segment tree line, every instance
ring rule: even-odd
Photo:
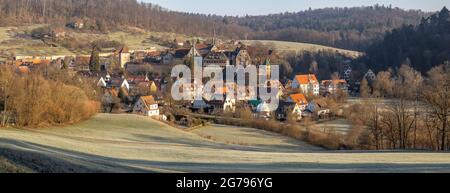
[[[419,71],[414,70],[411,66],[404,64],[395,72],[391,70],[382,71],[378,73],[375,81],[369,82],[364,79],[361,84],[361,95],[366,98],[362,104],[354,105],[350,111],[348,117],[356,127],[353,130],[353,137],[351,141],[356,147],[364,149],[413,149],[436,150],[450,150],[450,144],[450,63],[447,63],[434,67],[423,76]]]
[[[132,26],[154,31],[183,33],[182,34],[212,37],[215,27],[217,35],[229,38],[240,39],[265,39],[291,41],[321,44],[331,46],[358,50],[362,50],[373,40],[381,37],[385,32],[404,25],[418,24],[421,18],[427,14],[420,11],[407,11],[395,8],[376,5],[368,7],[344,8],[332,8],[304,11],[293,13],[274,14],[263,16],[251,16],[239,17],[196,14],[171,11],[150,3],[139,2],[135,0],[0,0],[0,25],[4,26],[11,25],[22,25],[26,23],[44,23],[65,24],[76,19],[85,19],[87,29],[102,31],[113,30],[122,26]]]
[[[240,18],[235,18],[236,22],[240,25],[249,27],[256,32],[251,34],[250,33],[249,38],[258,39],[271,39],[289,41],[303,42],[320,44],[349,49],[362,50],[375,39],[380,38],[388,31],[406,25],[414,25],[418,24],[421,18],[427,15],[427,13],[414,10],[407,11],[389,6],[373,5],[375,6],[347,8],[328,8],[302,11],[294,13],[288,13],[274,14],[263,16],[248,16]]]
[[[367,55],[363,62],[369,64],[374,69],[378,71],[390,68],[396,69],[405,63],[409,65],[423,73],[425,73],[432,68],[446,61],[450,60],[450,11],[444,7],[440,12],[425,18],[421,19],[420,24],[416,26],[412,25],[406,25],[386,34],[383,38],[372,45],[366,51]]]

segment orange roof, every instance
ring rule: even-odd
[[[299,93],[298,94],[294,94],[290,95],[290,97],[295,103],[300,105],[307,104],[308,102],[306,98],[303,94]]]
[[[157,51],[152,51],[154,52],[149,52],[148,51],[147,56],[152,56],[153,57],[162,55],[161,54],[161,52]]]
[[[21,61],[16,60],[16,61],[11,62],[14,64],[12,65],[19,66],[20,66],[24,63]]]
[[[51,63],[51,60],[45,60],[37,59],[33,59],[33,64],[37,64],[35,65],[42,64],[47,64]]]
[[[153,96],[142,96],[140,97],[142,101],[143,101],[146,108],[146,109],[150,109],[149,105],[157,104]]]
[[[129,95],[129,93],[127,89],[123,86],[121,87],[119,92],[123,93],[121,94],[124,95],[126,97],[130,96]]]
[[[155,100],[153,96],[141,96],[141,98],[146,105],[156,104]]]
[[[117,91],[115,89],[111,89],[109,90],[111,95],[117,97],[118,95]]]
[[[19,66],[18,69],[21,73],[28,73],[30,71],[28,67],[26,66]]]
[[[298,75],[294,78],[300,83],[298,84],[301,84],[318,83],[318,80],[314,74],[307,74],[303,75]]]
[[[205,44],[196,44],[195,47],[197,50],[207,49],[209,46]]]
[[[223,87],[221,87],[217,88],[217,92],[220,94],[225,94],[229,92],[227,87],[225,86]]]

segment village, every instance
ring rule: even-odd
[[[364,3],[305,2],[233,1],[137,0],[0,0],[0,173],[102,173],[106,172],[167,173],[202,173],[342,172],[445,172],[450,171],[450,115],[450,12],[448,3],[416,5],[398,2]],[[274,187],[282,185],[274,178]]]
[[[258,58],[252,57],[247,50],[248,45],[240,41],[222,41],[214,36],[210,40],[174,41],[169,49],[158,50],[154,47],[132,50],[125,46],[118,49],[101,49],[93,48],[91,55],[58,55],[54,56],[36,55],[28,56],[18,55],[5,63],[15,67],[19,73],[28,73],[37,67],[49,65],[61,69],[68,69],[71,73],[95,79],[97,85],[103,92],[101,99],[101,113],[134,113],[153,118],[158,120],[172,122],[185,126],[194,126],[192,117],[203,118],[207,115],[219,116],[224,115],[230,115],[235,118],[242,117],[242,109],[251,110],[244,116],[255,119],[274,120],[282,122],[287,121],[297,122],[305,118],[312,120],[328,119],[343,114],[341,107],[346,103],[347,96],[358,96],[361,81],[353,79],[351,66],[349,61],[343,62],[341,71],[330,80],[319,80],[314,73],[292,74],[290,78],[284,78],[278,81],[279,91],[277,95],[280,101],[278,107],[275,111],[269,108],[266,102],[259,99],[249,99],[242,101],[238,101],[232,97],[227,97],[229,89],[240,89],[249,94],[253,89],[227,85],[222,88],[215,88],[216,92],[223,95],[224,100],[206,100],[172,101],[170,94],[171,86],[176,79],[170,76],[170,69],[179,63],[191,67],[195,61],[194,57],[201,58],[203,66],[217,65],[223,68],[230,65],[241,65],[245,67],[251,65],[259,66],[264,65],[269,73],[271,64],[271,58],[278,57],[275,51],[268,48],[266,53],[260,53]],[[55,38],[60,38],[66,35],[64,29],[56,28],[48,36]],[[376,75],[370,69],[362,78],[372,82]],[[83,21],[77,21],[67,25],[68,28],[83,28]],[[186,85],[193,93],[193,84]],[[98,63],[95,67],[91,66],[93,62]]]

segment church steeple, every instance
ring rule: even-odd
[[[216,32],[215,23],[213,26],[213,34],[212,45],[216,45]]]
[[[271,68],[270,59],[268,58],[266,58],[264,62],[263,63],[263,64],[266,68],[266,73],[268,81],[271,77]]]

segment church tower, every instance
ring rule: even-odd
[[[119,55],[119,63],[121,68],[124,69],[126,64],[126,63],[130,62],[131,55],[129,51],[129,48],[125,46],[120,50]]]
[[[271,68],[270,59],[268,58],[264,61],[263,65],[265,65],[266,69],[266,74],[267,72],[266,76],[268,81],[271,77]]]

